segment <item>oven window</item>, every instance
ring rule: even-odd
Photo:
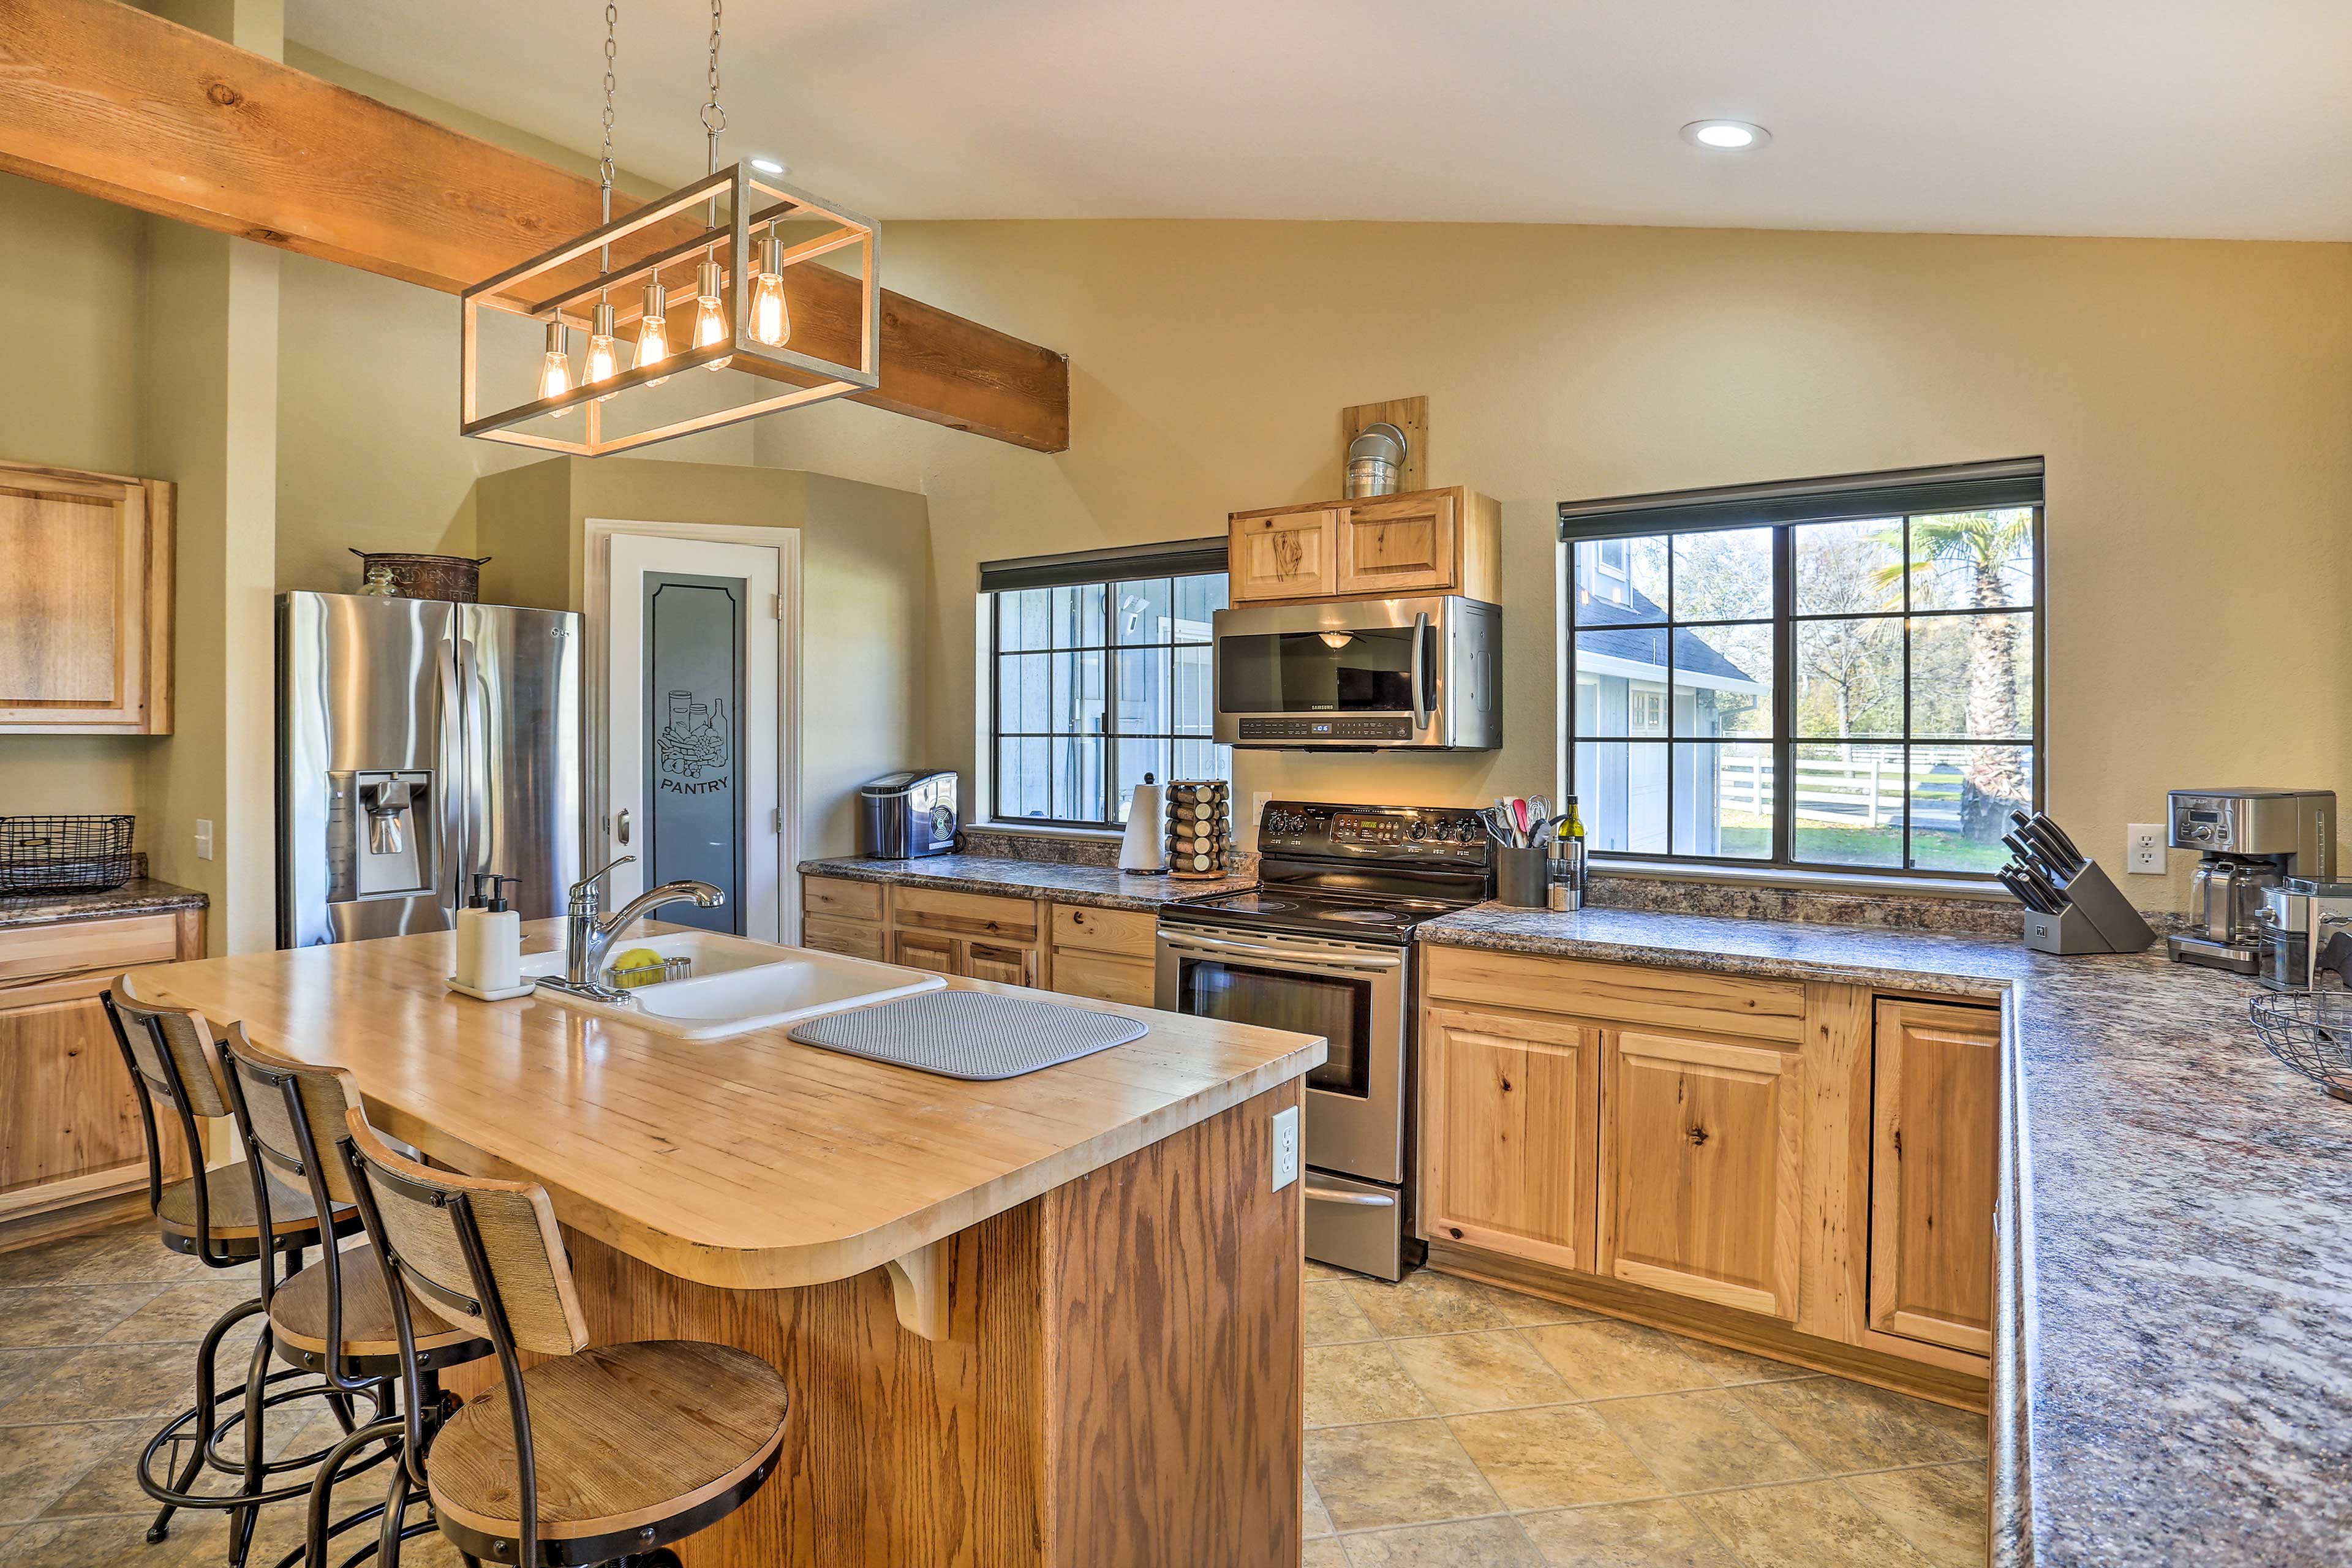
[[[1367,981],[1308,975],[1206,959],[1186,958],[1181,963],[1178,1013],[1323,1037],[1329,1042],[1327,1061],[1307,1075],[1309,1088],[1366,1100],[1370,1090],[1370,984]]]
[[[1217,662],[1220,710],[1233,713],[1398,712],[1412,710],[1411,656],[1413,636],[1412,627],[1381,627],[1364,630],[1224,636],[1218,640]],[[1433,668],[1424,668],[1424,681],[1432,705],[1437,700]]]

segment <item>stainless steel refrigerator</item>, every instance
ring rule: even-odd
[[[298,947],[450,928],[477,872],[516,878],[509,901],[528,920],[561,912],[566,886],[579,876],[582,804],[580,616],[569,612],[317,593],[288,593],[278,597],[278,945]]]

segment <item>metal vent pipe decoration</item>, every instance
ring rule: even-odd
[[[746,161],[720,166],[718,145],[727,120],[719,101],[719,0],[712,0],[708,99],[701,110],[709,170],[704,177],[614,219],[612,134],[617,33],[617,5],[606,5],[604,142],[600,174],[604,221],[593,229],[467,289],[462,296],[460,432],[469,437],[590,457],[622,451],[878,386],[879,321],[877,225]],[[863,272],[855,337],[829,322],[824,336],[845,357],[821,356],[795,339],[787,284],[793,268],[854,247]],[[485,310],[530,319],[543,327],[494,356],[486,343]],[[484,371],[536,394],[513,406],[484,411]],[[698,386],[721,405],[680,412],[675,403]],[[740,372],[755,379],[680,377],[696,368]],[[614,409],[637,414],[636,427],[614,432]],[[555,423],[584,409],[577,439]],[[652,389],[673,385],[659,416],[653,414]],[[585,343],[585,355],[574,362],[574,338]]]

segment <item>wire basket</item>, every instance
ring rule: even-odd
[[[2333,1098],[2352,1102],[2352,992],[2338,990],[2301,990],[2259,994],[2250,1003],[2250,1019],[2265,1047],[2284,1063],[2320,1084]]]
[[[134,816],[0,816],[0,895],[111,889],[131,880],[135,868],[132,852]]]

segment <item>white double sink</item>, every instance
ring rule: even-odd
[[[832,953],[786,947],[717,933],[688,931],[616,941],[609,957],[644,947],[667,959],[683,956],[692,961],[691,977],[632,989],[625,1003],[608,1004],[547,987],[535,992],[536,999],[688,1040],[716,1040],[757,1029],[790,1026],[812,1016],[941,988],[945,982],[936,974]],[[520,972],[526,981],[563,975],[566,955],[560,950],[524,957]]]

